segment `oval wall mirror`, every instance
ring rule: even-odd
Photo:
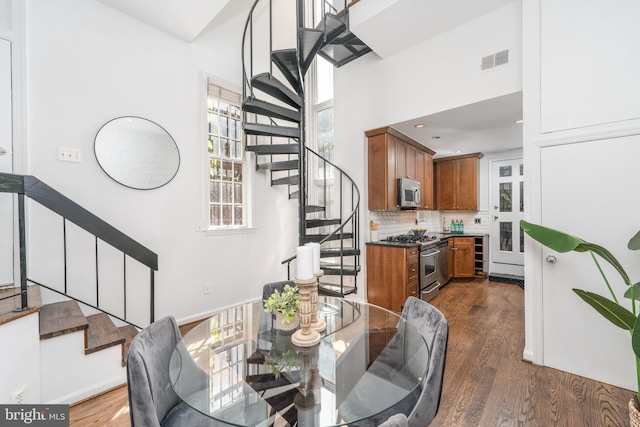
[[[106,174],[119,183],[125,186],[136,189],[152,189],[160,187],[171,181],[178,171],[180,160],[178,148],[174,140],[168,132],[157,124],[144,118],[128,116],[113,119],[102,126],[96,136],[94,146],[95,154],[99,164]]]

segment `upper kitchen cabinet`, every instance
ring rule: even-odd
[[[436,194],[436,206],[438,210],[478,210],[478,160],[483,157],[482,153],[474,153],[466,155],[442,158],[434,160],[435,168]]]
[[[434,209],[433,168],[433,156],[435,152],[389,126],[365,132],[368,139],[368,202],[369,210],[398,210],[397,189],[397,178],[408,178],[420,182],[421,192],[420,204],[422,209]]]

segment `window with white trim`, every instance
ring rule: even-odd
[[[241,134],[242,126],[241,95],[218,84],[207,78],[207,143],[209,170],[208,212],[209,220],[208,229],[247,228],[247,221],[245,155]]]

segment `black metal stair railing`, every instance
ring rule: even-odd
[[[296,0],[296,44],[294,48],[275,49],[273,43],[273,26],[274,20],[272,0],[256,0],[251,7],[245,26],[242,40],[243,122],[245,149],[255,154],[256,170],[266,170],[270,173],[271,185],[287,185],[289,198],[298,200],[298,241],[300,245],[313,241],[321,242],[322,267],[326,276],[339,276],[339,283],[327,284],[326,293],[341,296],[357,291],[354,278],[360,270],[359,259],[359,193],[353,181],[342,171],[306,146],[305,75],[315,58],[323,49],[335,51],[341,40],[351,40],[354,36],[348,31],[348,13],[346,0],[342,11],[338,11],[329,2],[322,3],[322,19],[315,28],[306,28],[304,24],[305,0]],[[363,54],[367,49],[355,52],[349,47],[350,57],[333,58],[326,52],[322,56],[339,67]],[[325,176],[313,181],[315,187],[310,187],[309,165],[322,163]],[[254,34],[254,20],[256,15],[268,20],[260,22],[261,34]],[[316,195],[316,182],[323,184],[318,191],[322,203],[310,203],[311,196]],[[350,288],[345,285],[345,276],[353,276],[354,282]],[[330,168],[336,169],[336,176],[331,178],[325,175]],[[261,58],[256,51],[256,43],[262,43]],[[284,261],[288,266],[293,258]],[[334,205],[328,202],[334,198]]]
[[[18,204],[18,227],[20,254],[20,292],[4,298],[22,297],[19,311],[30,309],[27,294],[27,284],[30,282],[79,302],[85,305],[104,312],[112,317],[141,329],[142,327],[135,324],[128,320],[127,311],[127,275],[126,271],[127,259],[130,258],[149,268],[150,276],[149,312],[151,324],[155,316],[154,310],[155,286],[154,272],[158,270],[158,255],[126,235],[79,205],[33,176],[0,173],[0,192],[17,194]],[[62,217],[62,230],[64,269],[64,290],[59,290],[27,277],[26,220],[25,198],[29,198]],[[68,267],[67,250],[67,223],[72,223],[94,236],[96,275],[95,285],[96,289],[95,302],[90,302],[72,295],[67,290],[67,271]],[[100,306],[99,253],[99,244],[100,240],[123,253],[123,316],[108,312]]]

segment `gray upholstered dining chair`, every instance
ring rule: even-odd
[[[127,382],[131,427],[169,427],[182,426],[213,427],[228,425],[216,421],[205,416],[194,410],[181,400],[171,387],[169,377],[169,360],[174,349],[181,340],[181,335],[174,317],[168,316],[153,323],[143,330],[132,340],[127,359]],[[199,384],[193,384],[196,389]]]
[[[402,413],[398,413],[398,414],[393,415],[390,417],[384,422],[377,427],[408,427],[408,419],[406,415]]]
[[[416,404],[408,415],[408,423],[410,427],[427,427],[435,417],[438,411],[441,399],[448,339],[448,323],[443,314],[436,308],[430,304],[417,298],[410,296],[405,303],[401,316],[418,329],[425,339],[430,349],[430,358],[428,372],[422,383],[420,394]]]
[[[281,281],[268,283],[263,286],[263,294],[262,298],[264,302],[264,300],[268,299],[275,290],[282,292],[285,286],[286,285],[295,286],[294,282],[290,280],[285,281]],[[273,323],[275,320],[275,313],[266,313],[262,312],[260,320],[260,332],[269,331],[272,329]]]

